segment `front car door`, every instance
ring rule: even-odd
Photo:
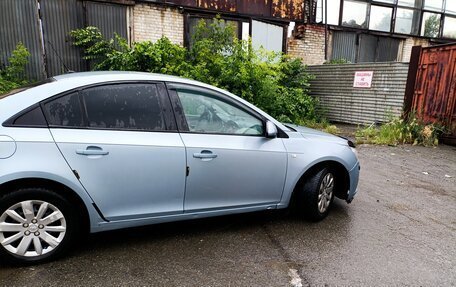
[[[176,128],[164,84],[160,83],[118,83],[92,87],[72,92],[43,103],[44,110],[53,136],[58,147],[68,163],[78,176],[80,181],[104,216],[110,221],[183,213],[183,201],[185,186],[185,149]]]
[[[287,158],[285,148],[281,138],[268,139],[264,135],[264,120],[258,114],[227,96],[211,90],[182,84],[170,84],[168,87],[181,134],[182,139],[186,148],[188,172],[184,205],[184,212],[194,212],[207,210],[252,207],[262,205],[274,205],[280,201],[283,190],[287,165]]]

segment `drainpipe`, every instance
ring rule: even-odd
[[[327,61],[328,47],[328,36],[327,13],[327,0],[323,0],[325,1],[324,9],[325,29],[325,61]]]

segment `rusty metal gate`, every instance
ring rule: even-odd
[[[456,44],[438,46],[422,48],[418,46],[413,47],[408,80],[405,98],[405,107],[407,112],[414,111],[426,122],[435,122],[445,124],[450,130],[450,134],[444,136],[444,140],[456,144]]]

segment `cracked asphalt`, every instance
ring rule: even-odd
[[[330,214],[323,222],[313,223],[298,219],[282,211],[255,213],[167,224],[96,234],[91,236],[66,257],[53,262],[36,266],[18,267],[0,265],[0,286],[107,286],[325,286],[345,285],[356,286],[376,285],[456,286],[456,148],[442,145],[437,148],[406,146],[396,147],[362,146],[358,148],[362,168],[358,194],[351,205],[337,199]]]

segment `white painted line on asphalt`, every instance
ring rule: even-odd
[[[291,277],[290,283],[292,287],[302,287],[302,280],[299,275],[296,269],[289,269],[288,275]]]

